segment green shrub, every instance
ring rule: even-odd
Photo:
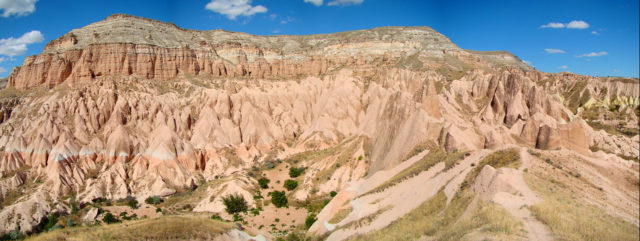
[[[289,170],[289,175],[291,178],[295,178],[301,175],[302,173],[305,169],[304,167],[297,168],[295,167],[291,167]]]
[[[221,221],[223,221],[223,219],[217,214],[213,214],[211,217],[211,219]]]
[[[233,215],[233,221],[236,222],[240,222],[244,221],[243,217],[241,216],[237,213],[236,213],[234,214]]]
[[[226,211],[230,214],[234,214],[240,212],[244,212],[248,210],[247,203],[243,196],[239,194],[231,194],[227,196],[222,198],[223,202],[226,207]]]
[[[265,198],[260,194],[262,193],[258,190],[257,192],[253,197],[254,201],[255,199],[256,201]]]
[[[160,208],[156,208],[156,213],[162,212],[162,209]]]
[[[288,202],[285,191],[274,191],[269,193],[270,194],[268,195],[272,197],[271,201],[277,208],[284,207],[288,206]]]
[[[133,209],[137,209],[138,207],[138,201],[134,199],[130,199],[127,203],[127,205]]]
[[[258,216],[260,214],[260,210],[258,209],[253,208],[250,210],[251,214],[253,214],[254,216]]]
[[[267,189],[268,187],[268,183],[269,185],[270,181],[269,179],[262,177],[264,178],[260,178],[258,181],[259,186],[263,189]]]
[[[56,213],[52,213],[47,216],[42,218],[42,219],[39,224],[35,227],[36,232],[42,232],[47,231],[54,227],[57,224],[58,220],[58,216]]]
[[[125,202],[127,206],[131,207],[133,209],[137,209],[138,207],[138,201],[134,198],[136,197],[130,196],[125,197],[127,198],[121,199],[117,202]]]
[[[290,191],[294,189],[298,186],[298,182],[294,180],[290,179],[289,179],[284,182],[284,187],[288,190]]]
[[[291,232],[293,233],[291,233],[286,237],[286,241],[301,241],[302,239],[298,234]]]
[[[70,204],[71,208],[71,214],[76,214],[80,209],[79,205],[76,200],[75,197],[76,196],[71,196]]]
[[[308,215],[305,221],[306,230],[307,229],[309,229],[317,219],[316,214],[312,214]]]
[[[108,212],[109,213],[106,213],[102,220],[105,223],[110,224],[119,222],[120,221],[116,219],[112,214]]]
[[[335,191],[331,191],[330,194],[331,197],[335,197],[337,194],[337,192]]]
[[[162,203],[163,201],[162,197],[158,196],[152,196],[145,199],[145,203],[153,205],[156,204]]]

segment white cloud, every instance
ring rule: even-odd
[[[280,24],[287,24],[287,23],[295,21],[295,19],[289,16],[288,15],[286,20],[282,20],[281,19]]]
[[[361,3],[365,0],[332,0],[326,4],[329,6],[343,6],[356,5],[363,4]],[[310,3],[316,6],[322,6],[323,4],[323,0],[304,0],[305,3]]]
[[[6,69],[2,67],[0,67],[0,73],[2,73],[6,72]],[[7,59],[3,57],[0,57],[0,64],[4,61]]]
[[[20,55],[24,54],[27,50],[27,45],[30,44],[42,42],[44,40],[44,36],[38,31],[35,30],[24,34],[20,37],[16,39],[12,37],[4,39],[0,39],[0,55],[13,56]]]
[[[533,66],[531,61],[525,60],[523,60],[524,63],[530,66]]]
[[[552,22],[551,23],[544,25],[539,26],[542,28],[564,28],[565,26],[566,25],[562,23]]]
[[[563,65],[559,67],[557,68],[559,69],[568,69],[568,66],[564,65]]]
[[[205,9],[224,15],[231,20],[235,20],[237,16],[241,15],[244,16],[251,16],[257,13],[263,13],[267,12],[267,8],[261,5],[251,6],[251,0],[213,0],[205,6]]]
[[[586,22],[581,20],[574,20],[566,24],[557,22],[551,22],[547,24],[539,26],[541,27],[539,28],[553,28],[557,29],[561,28],[574,29],[584,29],[589,28],[590,25]]]
[[[1,16],[6,18],[12,15],[23,16],[31,14],[36,10],[35,5],[38,0],[0,0],[0,10],[4,10]]]
[[[601,56],[608,55],[608,52],[604,51],[600,51],[602,52],[593,52],[586,54],[584,54],[576,56],[577,57],[597,57]]]
[[[329,2],[326,4],[329,6],[340,6],[357,5],[361,4],[364,0],[333,0]]]
[[[594,30],[594,31],[591,32],[591,34],[597,35],[601,34],[599,32]]]
[[[565,51],[560,49],[557,49],[547,48],[546,47],[545,52],[550,54],[565,53]]]
[[[275,20],[273,19],[277,18],[278,15],[276,14],[270,14],[269,17],[270,20]]]
[[[323,4],[323,0],[304,0],[305,3],[311,3],[316,6],[321,6]]]
[[[566,28],[573,29],[584,29],[589,28],[589,24],[583,21],[579,20],[578,21],[574,20],[572,21],[566,25]]]

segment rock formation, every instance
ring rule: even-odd
[[[88,203],[101,198],[115,200],[132,196],[141,201],[150,196],[167,196],[217,179],[248,175],[248,170],[279,158],[284,159],[307,151],[330,150],[340,154],[306,162],[307,173],[295,197],[301,201],[313,195],[325,195],[334,190],[343,190],[347,184],[402,166],[420,144],[431,143],[449,152],[484,151],[511,145],[542,150],[563,150],[590,156],[594,148],[625,156],[638,157],[638,136],[616,135],[592,128],[583,116],[590,108],[609,107],[615,102],[626,113],[613,120],[638,129],[638,81],[539,72],[508,53],[463,50],[429,27],[389,27],[330,34],[303,36],[257,36],[220,30],[202,31],[182,29],[172,24],[126,15],[113,15],[104,20],[70,32],[49,43],[41,54],[27,57],[22,66],[13,70],[0,100],[0,191],[4,197],[27,183],[38,187],[0,210],[0,231],[29,231],[49,212],[69,212],[70,207],[59,203],[71,194],[80,202]],[[242,177],[206,189],[210,195],[198,201],[194,211],[222,212],[221,195],[233,192],[243,195],[254,205],[250,190],[256,178]],[[453,180],[458,173],[447,171],[444,175]],[[444,187],[444,183],[432,183],[433,187]],[[461,167],[453,170],[467,172]]]

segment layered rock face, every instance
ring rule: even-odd
[[[235,175],[245,175],[247,170],[278,157],[283,158],[308,151],[342,147],[351,142],[367,160],[355,159],[351,165],[332,171],[332,159],[308,164],[310,173],[333,172],[329,179],[306,178],[294,196],[300,200],[343,188],[344,184],[399,166],[416,145],[433,142],[447,151],[480,150],[515,145],[544,150],[560,149],[588,155],[594,146],[625,155],[638,155],[638,137],[615,136],[624,145],[608,146],[609,135],[594,131],[567,103],[562,78],[585,83],[586,91],[604,91],[596,79],[548,74],[536,71],[506,52],[480,52],[461,50],[442,35],[427,27],[392,27],[312,36],[259,36],[215,30],[203,32],[178,28],[174,25],[126,15],[114,15],[104,20],[73,31],[49,43],[42,54],[30,57],[9,76],[7,91],[24,90],[0,101],[0,170],[2,174],[0,189],[3,196],[28,183],[39,187],[1,209],[0,231],[20,230],[28,231],[48,212],[69,211],[66,205],[41,204],[47,198],[55,201],[73,193],[78,201],[87,203],[100,198],[116,199],[134,196],[140,200],[156,195],[166,196],[202,182]],[[637,80],[627,85],[609,84],[606,92],[630,99],[629,109],[637,108]],[[255,180],[248,178],[246,182],[232,186],[240,190]],[[592,98],[601,102],[606,95],[594,94]],[[15,213],[23,213],[20,218],[13,218]]]
[[[219,30],[207,31],[198,31],[182,29],[172,24],[125,15],[114,15],[104,20],[73,31],[49,43],[42,54],[26,58],[23,66],[10,76],[8,86],[26,88],[41,85],[53,86],[65,81],[74,82],[94,79],[101,76],[127,76],[131,75],[142,78],[164,80],[174,78],[180,73],[219,77],[289,78],[305,75],[317,75],[326,73],[329,68],[344,65],[383,63],[408,55],[419,53],[433,57],[441,57],[448,51],[459,52],[467,55],[442,35],[427,27],[412,27],[380,28],[364,31],[356,31],[332,34],[304,36],[256,36]],[[517,64],[524,69],[529,67],[514,59],[512,63]]]

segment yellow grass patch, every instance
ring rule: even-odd
[[[231,229],[233,224],[213,220],[202,216],[188,216],[164,216],[159,218],[138,220],[115,224],[90,227],[76,227],[57,230],[39,235],[30,237],[26,240],[90,240],[94,241],[101,240],[212,240]]]
[[[559,240],[638,240],[640,236],[640,232],[636,226],[621,219],[612,216],[606,213],[606,211],[594,205],[588,204],[583,201],[572,196],[569,190],[562,184],[534,174],[525,174],[524,177],[528,186],[544,197],[545,201],[541,203],[531,206],[530,209],[535,217],[549,227]]]

